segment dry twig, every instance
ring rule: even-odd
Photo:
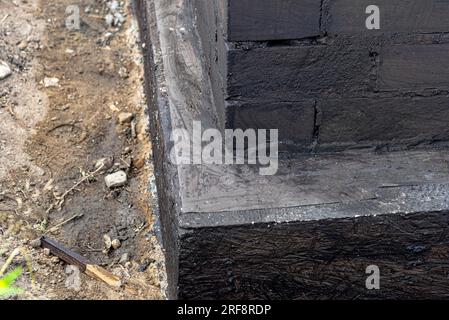
[[[57,202],[54,203],[50,205],[46,212],[47,214],[51,212],[53,209],[57,208],[60,210],[65,202],[66,197],[79,186],[86,181],[92,178],[102,170],[104,166],[104,162],[100,167],[93,172],[87,174],[81,179],[72,187],[65,192],[62,196],[57,198]]]

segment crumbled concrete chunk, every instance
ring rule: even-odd
[[[105,177],[105,182],[107,187],[109,188],[113,188],[120,187],[126,185],[127,181],[127,174],[123,171],[119,171]]]

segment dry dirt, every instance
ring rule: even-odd
[[[8,271],[31,260],[32,269],[21,276],[18,285],[26,291],[15,299],[163,299],[164,276],[163,257],[156,235],[152,228],[154,221],[153,208],[155,204],[153,173],[144,94],[142,58],[139,47],[137,24],[129,1],[97,0],[0,0],[0,60],[8,63],[14,73],[0,82],[0,269],[15,248],[23,248],[24,253],[14,259]],[[33,240],[43,235],[52,238],[138,287],[138,295],[109,287],[97,280],[81,275],[81,289],[66,285],[69,277],[64,263],[47,254],[40,248],[32,248]],[[103,177],[118,170],[125,170],[129,176],[127,186],[108,190]],[[109,26],[105,18],[111,10],[111,5],[121,7],[126,19],[123,25]],[[66,11],[72,4],[80,8],[80,30],[67,29],[66,20],[72,11]],[[104,238],[106,234],[122,243],[120,248],[105,253]],[[119,115],[125,112],[134,114],[134,121],[119,124]],[[44,78],[57,78],[60,82],[55,86],[45,87]],[[106,157],[105,166],[99,172],[95,166],[98,160]]]

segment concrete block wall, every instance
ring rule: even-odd
[[[204,60],[209,70],[215,100],[224,128],[277,128],[282,141],[288,149],[303,151],[335,151],[351,148],[386,146],[390,148],[404,148],[445,143],[449,138],[449,0],[380,0],[374,2],[380,9],[380,30],[368,30],[364,24],[368,16],[365,11],[374,1],[366,0],[194,0],[197,15],[196,20],[205,54]]]

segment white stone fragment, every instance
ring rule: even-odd
[[[0,80],[2,80],[6,78],[12,74],[12,71],[9,66],[6,62],[0,60]]]
[[[59,84],[60,80],[57,78],[44,78],[44,87],[48,88],[51,87],[55,87],[59,86]]]
[[[120,187],[126,185],[127,181],[127,174],[123,171],[119,171],[105,177],[105,182],[107,187],[109,188],[113,188]]]

